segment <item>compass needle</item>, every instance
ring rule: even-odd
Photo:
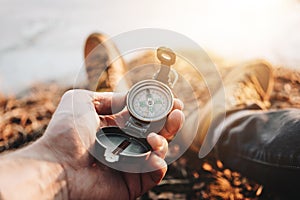
[[[118,145],[118,147],[114,150],[112,152],[113,154],[118,155],[124,151],[130,144],[131,142],[125,139],[125,140],[122,141],[120,145]]]

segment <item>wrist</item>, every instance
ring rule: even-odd
[[[20,197],[24,199],[31,199],[35,198],[40,199],[68,199],[68,191],[65,171],[62,165],[58,162],[56,160],[42,144],[39,141],[25,148],[1,157],[0,172],[1,181],[0,179],[1,197],[5,199],[20,199]],[[16,192],[16,187],[19,190]]]

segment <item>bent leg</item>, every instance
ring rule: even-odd
[[[216,147],[220,159],[229,167],[240,172],[244,175],[256,180],[268,187],[274,188],[287,191],[297,191],[300,178],[300,109],[288,109],[286,110],[260,112],[239,118],[227,126],[223,130],[220,138]]]

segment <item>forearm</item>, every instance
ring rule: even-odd
[[[67,185],[65,179],[64,169],[58,164],[54,162],[49,161],[38,158],[34,158],[25,155],[29,152],[23,151],[10,154],[0,157],[0,185],[1,199],[66,199],[68,195],[67,190]]]

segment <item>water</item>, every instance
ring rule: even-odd
[[[257,58],[264,58],[277,65],[283,65],[300,69],[300,3],[292,0],[249,0],[245,1],[231,0],[221,2],[216,0],[194,0],[190,1],[166,0],[140,1],[136,0],[118,1],[90,0],[86,1],[76,0],[21,0],[0,0],[0,92],[11,93],[22,90],[35,81],[54,80],[60,80],[66,84],[71,84],[82,65],[83,61],[82,51],[85,38],[94,31],[104,32],[112,36],[135,29],[149,27],[169,29],[183,34],[191,38],[207,50],[229,59],[247,60]]]

